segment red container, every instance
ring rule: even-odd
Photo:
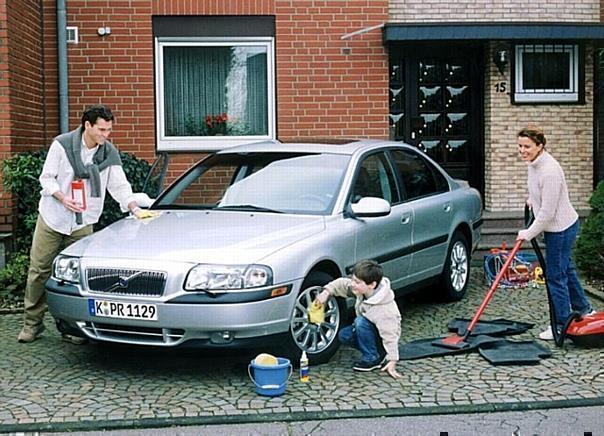
[[[79,204],[83,210],[86,210],[86,204],[85,185],[84,180],[79,179],[72,181],[71,185],[72,199],[79,203]]]

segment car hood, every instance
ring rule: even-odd
[[[142,221],[129,217],[117,222],[98,232],[77,242],[64,250],[65,254],[88,257],[180,261],[196,263],[225,263],[230,264],[259,262],[265,257],[296,242],[307,238],[323,230],[325,226],[323,216],[318,216],[222,211],[162,211],[161,215],[148,221]]]

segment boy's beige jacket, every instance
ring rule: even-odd
[[[387,354],[386,359],[389,361],[398,361],[399,357],[399,341],[401,333],[401,315],[395,300],[394,293],[391,288],[389,278],[383,277],[374,294],[369,298],[354,294],[351,285],[351,279],[347,278],[340,278],[333,281],[326,285],[325,288],[331,295],[339,297],[356,297],[355,310],[357,316],[364,316],[376,326]]]

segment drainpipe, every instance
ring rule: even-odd
[[[68,82],[67,42],[66,27],[67,23],[66,16],[66,0],[57,0],[57,28],[58,66],[59,103],[59,121],[60,133],[65,133],[69,131]]]

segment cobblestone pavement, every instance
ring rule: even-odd
[[[143,427],[175,425],[320,419],[335,417],[392,416],[418,414],[480,412],[604,404],[604,371],[602,349],[580,349],[569,342],[561,349],[549,344],[554,356],[534,366],[493,366],[475,353],[399,362],[398,368],[403,377],[397,381],[380,372],[356,373],[350,369],[358,354],[353,349],[341,348],[329,363],[311,368],[311,382],[305,384],[292,377],[283,396],[272,398],[257,395],[247,373],[247,365],[256,353],[215,355],[211,352],[144,349],[134,349],[96,344],[77,346],[62,342],[49,316],[46,321],[48,329],[39,340],[31,344],[18,344],[16,339],[21,323],[21,314],[0,315],[0,336],[3,346],[0,361],[0,432]],[[488,289],[479,267],[474,267],[469,294],[461,303],[437,304],[409,300],[403,303],[403,343],[416,339],[439,336],[446,332],[446,324],[455,317],[472,317]],[[533,323],[536,327],[512,339],[535,339],[547,322],[547,306],[544,287],[520,289],[499,289],[482,319],[504,318]],[[592,297],[592,302],[597,309],[604,309],[603,302]]]

